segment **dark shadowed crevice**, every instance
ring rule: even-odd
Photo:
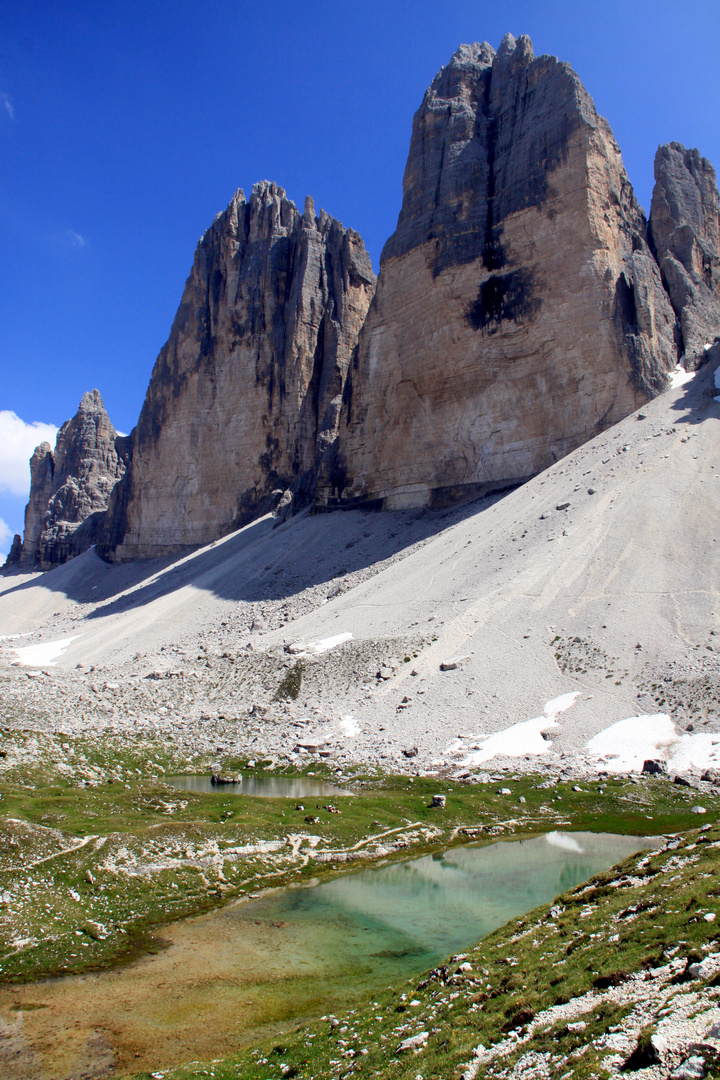
[[[495,333],[503,322],[512,321],[517,323],[533,316],[539,308],[541,301],[536,297],[532,273],[524,269],[519,269],[502,275],[494,274],[482,283],[476,300],[466,313],[466,319],[473,328],[489,334]]]
[[[483,264],[487,270],[497,270],[502,268],[505,263],[504,252],[499,239],[503,227],[495,225],[495,210],[496,180],[495,167],[498,132],[498,123],[497,118],[488,116],[487,125],[487,162],[488,168],[486,210],[486,221],[483,252]],[[490,81],[488,81],[487,98],[490,92]]]

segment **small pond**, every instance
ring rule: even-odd
[[[241,783],[213,785],[209,775],[180,775],[163,777],[164,782],[178,788],[194,792],[228,795],[240,795],[271,798],[280,798],[285,797],[295,799],[319,797],[343,797],[354,793],[324,782],[306,778],[266,777],[243,776]]]
[[[6,1080],[65,1080],[80,1075],[91,1078],[221,1056],[324,1012],[338,1012],[362,998],[426,970],[453,953],[462,952],[506,921],[546,902],[633,853],[657,845],[653,840],[602,834],[557,832],[519,842],[500,842],[484,847],[459,847],[435,855],[347,874],[314,887],[290,888],[169,925],[161,931],[168,948],[110,972],[55,979],[0,991],[0,1074]]]

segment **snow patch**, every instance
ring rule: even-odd
[[[24,666],[55,666],[56,659],[64,653],[73,641],[77,639],[83,635],[75,635],[56,641],[46,642],[14,649],[18,662]]]
[[[357,719],[352,716],[348,715],[346,716],[342,716],[339,721],[339,726],[344,735],[348,737],[353,737],[360,734],[361,729]]]
[[[653,714],[633,717],[619,721],[594,736],[587,744],[587,749],[591,754],[604,759],[604,763],[600,767],[612,772],[641,771],[644,760],[661,757],[665,758],[668,750],[677,740],[676,728],[670,717],[664,714]]]
[[[353,640],[353,634],[350,632],[346,632],[337,635],[309,643],[306,648],[307,653],[322,654],[348,641]]]
[[[670,385],[672,389],[678,388],[692,380],[695,376],[696,372],[689,372],[679,363],[670,375]]]
[[[572,692],[553,699],[545,704],[542,716],[515,724],[508,728],[488,736],[477,750],[468,755],[459,765],[465,768],[471,768],[490,760],[497,756],[518,757],[526,755],[538,756],[547,753],[550,748],[542,733],[559,726],[555,717],[570,708],[580,696],[579,692]]]
[[[695,735],[686,735],[681,737],[675,747],[669,765],[673,771],[682,772],[692,768],[701,769],[716,767],[720,766],[720,739],[717,734],[700,733]]]
[[[549,701],[544,707],[544,715],[553,717],[560,713],[568,710],[575,702],[580,695],[580,692],[570,692]]]
[[[587,745],[588,752],[601,759],[597,767],[610,772],[641,772],[644,761],[650,759],[666,760],[669,772],[683,772],[693,768],[702,769],[720,765],[720,737],[711,733],[679,736],[674,723],[666,713],[631,717],[615,723],[592,738]]]
[[[549,744],[542,736],[542,732],[558,726],[557,720],[543,716],[513,725],[509,728],[489,736],[478,750],[468,755],[459,765],[469,769],[498,756],[517,757],[527,755],[540,755],[548,752]]]

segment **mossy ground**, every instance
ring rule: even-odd
[[[338,872],[345,862],[292,859],[287,852],[254,852],[223,861],[223,851],[252,844],[285,842],[289,836],[319,835],[318,849],[341,853],[355,847],[353,866],[375,857],[373,838],[391,833],[392,851],[384,843],[383,857],[403,857],[474,839],[527,835],[558,827],[646,835],[687,829],[698,821],[690,811],[698,793],[657,780],[606,779],[603,783],[538,788],[539,777],[530,775],[511,781],[511,795],[498,794],[502,784],[462,785],[421,778],[356,775],[351,788],[358,793],[338,800],[339,814],[325,810],[329,800],[307,799],[301,812],[293,800],[252,798],[224,792],[208,795],[174,789],[162,781],[162,772],[209,770],[208,761],[176,761],[164,745],[142,740],[136,745],[95,737],[63,740],[61,767],[35,734],[14,738],[15,767],[4,772],[0,789],[3,841],[0,857],[0,917],[5,945],[0,956],[0,973],[4,981],[104,967],[151,945],[146,932],[183,915],[207,909],[243,892]],[[262,776],[262,761],[251,769],[243,759],[228,759],[224,769]],[[334,779],[334,774],[320,763],[306,769],[318,779]],[[440,790],[448,795],[445,809],[430,808],[430,796]],[[115,778],[113,783],[77,778],[93,772]]]
[[[329,799],[304,799],[301,811],[294,800],[252,798],[224,791],[201,795],[164,784],[163,774],[209,771],[211,757],[186,759],[161,742],[94,736],[70,738],[6,732],[0,743],[5,765],[0,786],[0,925],[2,932],[0,980],[21,983],[48,975],[101,969],[163,946],[155,933],[169,922],[263,888],[328,877],[381,858],[406,858],[465,842],[526,836],[558,828],[644,835],[677,833],[699,824],[691,806],[702,801],[714,821],[718,798],[655,779],[604,778],[591,783],[561,782],[548,787],[544,776],[528,775],[485,784],[460,784],[424,777],[383,776],[356,771],[349,785],[354,794],[333,801],[340,813],[331,812]],[[512,1012],[537,1011],[550,1003],[582,993],[589,980],[655,962],[675,936],[683,937],[686,949],[699,948],[713,927],[693,915],[714,900],[709,877],[683,881],[681,898],[662,920],[651,903],[619,926],[619,939],[609,947],[604,927],[621,892],[601,876],[581,900],[566,898],[560,919],[539,921],[530,943],[511,950],[505,943],[531,922],[521,921],[482,942],[471,958],[473,969],[488,969],[481,984],[465,979],[449,992],[431,983],[423,992],[407,988],[422,1004],[411,1008],[388,993],[346,1020],[348,1031],[358,1031],[343,1049],[324,1024],[296,1033],[282,1052],[270,1048],[221,1065],[176,1071],[172,1076],[248,1076],[336,1076],[354,1069],[358,1075],[417,1076],[417,1060],[395,1055],[396,1029],[431,1022],[434,1033],[422,1058],[422,1077],[449,1075],[473,1043],[495,1040]],[[223,770],[263,776],[263,760],[251,768],[244,759],[223,759]],[[318,779],[335,780],[334,771],[315,762],[304,771]],[[445,808],[431,808],[431,795],[442,791],[448,797]],[[579,903],[592,908],[580,924]],[[349,1060],[344,1051],[358,1046],[358,1056]],[[318,838],[315,847],[303,847],[310,834]],[[363,1040],[375,1046],[361,1056]]]

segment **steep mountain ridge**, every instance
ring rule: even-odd
[[[635,198],[610,129],[570,66],[546,55],[535,58],[529,38],[506,35],[497,53],[486,43],[461,47],[433,82],[415,116],[398,227],[383,251],[378,286],[348,378],[335,468],[321,488],[320,499],[327,506],[370,503],[390,507],[437,505],[524,481],[662,391],[678,359],[674,314],[646,239],[646,220]]]
[[[311,498],[313,471],[336,432],[346,368],[374,289],[375,276],[360,236],[323,212],[316,218],[312,199],[307,198],[303,215],[275,183],[257,183],[248,201],[240,190],[201,239],[169,339],[157,359],[137,427],[132,434],[132,461],[122,484],[115,492],[101,531],[99,551],[110,560],[157,556],[205,543],[274,508],[282,497]]]

